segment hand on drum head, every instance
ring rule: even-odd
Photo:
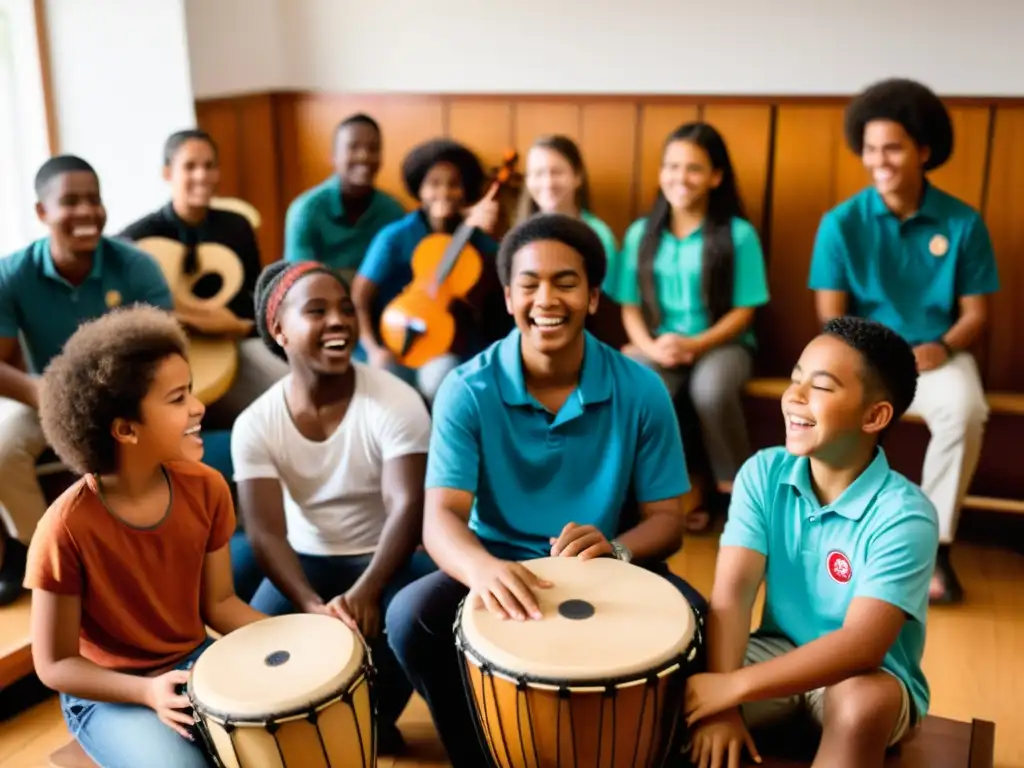
[[[552,545],[551,556],[571,557],[575,556],[582,560],[587,560],[593,558],[612,554],[613,550],[611,544],[600,530],[591,525],[580,525],[570,522],[563,529],[558,537],[550,539]]]
[[[365,638],[373,638],[377,636],[380,626],[380,594],[369,588],[356,583],[347,593],[337,596],[327,604],[329,610],[355,631],[361,632]]]
[[[695,768],[740,768],[744,746],[756,763],[761,763],[761,758],[754,742],[742,719],[738,709],[734,708],[701,721],[692,731],[691,761]]]
[[[502,619],[523,620],[528,617],[539,620],[543,617],[532,590],[536,588],[544,589],[552,586],[551,582],[541,579],[522,564],[493,558],[489,558],[473,568],[469,574],[470,604],[476,608],[482,604],[492,614]]]
[[[178,688],[188,682],[190,673],[185,670],[174,670],[147,680],[147,689],[145,699],[145,705],[154,710],[162,722],[188,740],[193,740],[188,728],[194,724],[194,719],[191,713],[191,704],[187,696],[178,692]]]

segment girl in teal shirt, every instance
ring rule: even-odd
[[[703,441],[718,489],[727,490],[750,450],[741,399],[743,388],[752,374],[754,341],[752,331],[755,309],[767,303],[769,297],[764,260],[757,232],[745,216],[725,142],[713,126],[695,121],[679,127],[666,140],[659,180],[660,188],[651,212],[628,229],[617,267],[618,279],[613,296],[622,306],[622,320],[631,345],[624,351],[658,371],[673,397],[683,394],[696,412],[696,419],[683,417],[685,436]],[[690,515],[695,528],[707,527],[708,515]]]

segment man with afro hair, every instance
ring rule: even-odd
[[[403,291],[413,278],[412,255],[421,241],[434,233],[453,233],[460,223],[475,227],[469,242],[485,257],[485,271],[499,248],[492,236],[497,225],[498,205],[492,193],[482,197],[485,175],[479,160],[471,150],[452,140],[436,139],[421,144],[410,151],[403,162],[402,173],[406,190],[421,203],[416,210],[381,230],[373,240],[352,284],[352,297],[359,315],[361,347],[371,365],[389,370],[417,388],[428,402],[432,401],[445,375],[462,361],[478,351],[481,342],[473,328],[472,316],[465,304],[452,306],[456,324],[456,339],[450,352],[414,370],[398,364],[380,339],[379,324],[384,308]]]
[[[846,113],[846,139],[872,176],[872,185],[826,213],[819,226],[810,267],[809,287],[816,292],[817,313],[822,322],[846,314],[869,318],[889,326],[911,344],[921,376],[915,399],[907,411],[923,418],[932,433],[922,472],[922,488],[939,510],[940,548],[930,591],[932,602],[952,603],[962,599],[962,589],[952,569],[948,551],[955,534],[960,508],[979,460],[988,408],[977,364],[970,350],[988,323],[988,297],[1000,287],[990,235],[980,214],[962,201],[930,184],[926,174],[946,163],[953,150],[952,120],[940,99],[924,85],[907,79],[890,79],[873,84],[851,102]]]
[[[709,671],[688,680],[685,709],[692,731],[692,756],[696,764],[710,768],[738,765],[741,749],[758,755],[752,734],[763,728],[780,729],[807,715],[822,729],[814,765],[832,768],[882,768],[886,751],[927,715],[930,689],[922,670],[929,585],[939,540],[936,508],[917,485],[891,469],[879,440],[913,402],[919,377],[913,350],[899,335],[879,322],[844,316],[827,323],[822,334],[808,343],[792,372],[792,380],[780,403],[786,433],[785,446],[767,448],[747,460],[737,475],[715,572],[706,637]],[[766,592],[761,627],[750,633],[753,608],[762,581]]]

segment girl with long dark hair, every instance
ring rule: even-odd
[[[659,180],[659,191],[650,214],[631,225],[624,240],[618,284],[614,297],[622,306],[622,319],[631,344],[626,351],[658,372],[673,396],[688,395],[698,419],[714,478],[719,487],[728,487],[750,451],[741,400],[742,389],[752,373],[754,339],[751,331],[756,307],[766,304],[769,297],[763,254],[757,232],[744,213],[728,151],[720,134],[707,123],[695,122],[680,126],[666,140]],[[697,528],[706,526],[707,515],[693,516]]]

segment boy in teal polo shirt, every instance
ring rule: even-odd
[[[885,752],[926,716],[930,691],[922,670],[929,582],[936,555],[938,524],[936,509],[918,486],[890,469],[879,439],[913,401],[918,377],[913,351],[899,335],[877,322],[845,317],[832,320],[803,351],[781,403],[786,429],[786,446],[762,450],[749,459],[738,474],[717,564],[707,631],[709,673],[693,676],[687,686],[686,713],[693,730],[692,758],[708,768],[736,765],[743,746],[756,756],[756,749],[747,729],[778,725],[803,712],[823,728],[815,764],[833,768],[882,766]],[[754,603],[761,581],[767,587],[761,627],[752,636],[749,631]]]
[[[517,329],[448,376],[437,395],[427,469],[424,544],[442,571],[414,582],[397,595],[388,610],[389,641],[415,688],[425,697],[453,767],[474,768],[485,765],[460,679],[452,627],[459,602],[473,589],[496,615],[515,620],[540,619],[532,592],[543,585],[518,561],[548,556],[615,557],[650,567],[670,579],[699,612],[705,602],[687,583],[669,574],[662,561],[681,547],[684,525],[683,495],[690,490],[682,443],[669,396],[656,374],[593,338],[585,329],[586,318],[596,310],[607,263],[601,241],[585,222],[564,214],[538,214],[515,227],[504,239],[497,268]],[[621,512],[632,494],[639,504],[640,523],[628,529]]]
[[[341,272],[348,281],[352,280],[374,237],[381,229],[405,215],[405,210],[393,196],[373,187],[380,168],[382,139],[379,124],[366,114],[355,114],[345,119],[336,127],[333,148],[334,175],[317,186],[304,192],[291,203],[286,214],[284,259],[291,262],[320,261]]]
[[[949,546],[955,536],[959,512],[979,460],[988,408],[977,363],[969,350],[988,324],[988,295],[1000,289],[991,239],[981,215],[967,204],[930,185],[925,174],[947,162],[953,146],[953,125],[941,100],[925,86],[909,80],[888,80],[875,84],[851,102],[846,113],[846,140],[872,174],[873,185],[829,211],[820,224],[810,268],[809,285],[816,293],[817,310],[821,322],[846,314],[870,318],[893,328],[913,347],[920,375],[916,398],[907,411],[923,418],[932,435],[925,457],[921,486],[938,509],[940,524],[940,547],[930,592],[933,602],[951,603],[962,599],[962,590],[949,561]]]
[[[19,334],[24,337],[29,372],[39,375],[81,323],[99,316],[116,306],[145,303],[171,311],[173,299],[157,262],[130,245],[101,236],[106,220],[97,174],[87,162],[75,156],[57,156],[45,162],[36,175],[37,215],[50,231],[49,237],[37,241],[20,251],[0,259],[0,524],[0,605],[11,602],[20,594],[27,545],[47,504],[36,478],[35,463],[47,445],[39,423],[37,379],[16,367],[20,356]]]

